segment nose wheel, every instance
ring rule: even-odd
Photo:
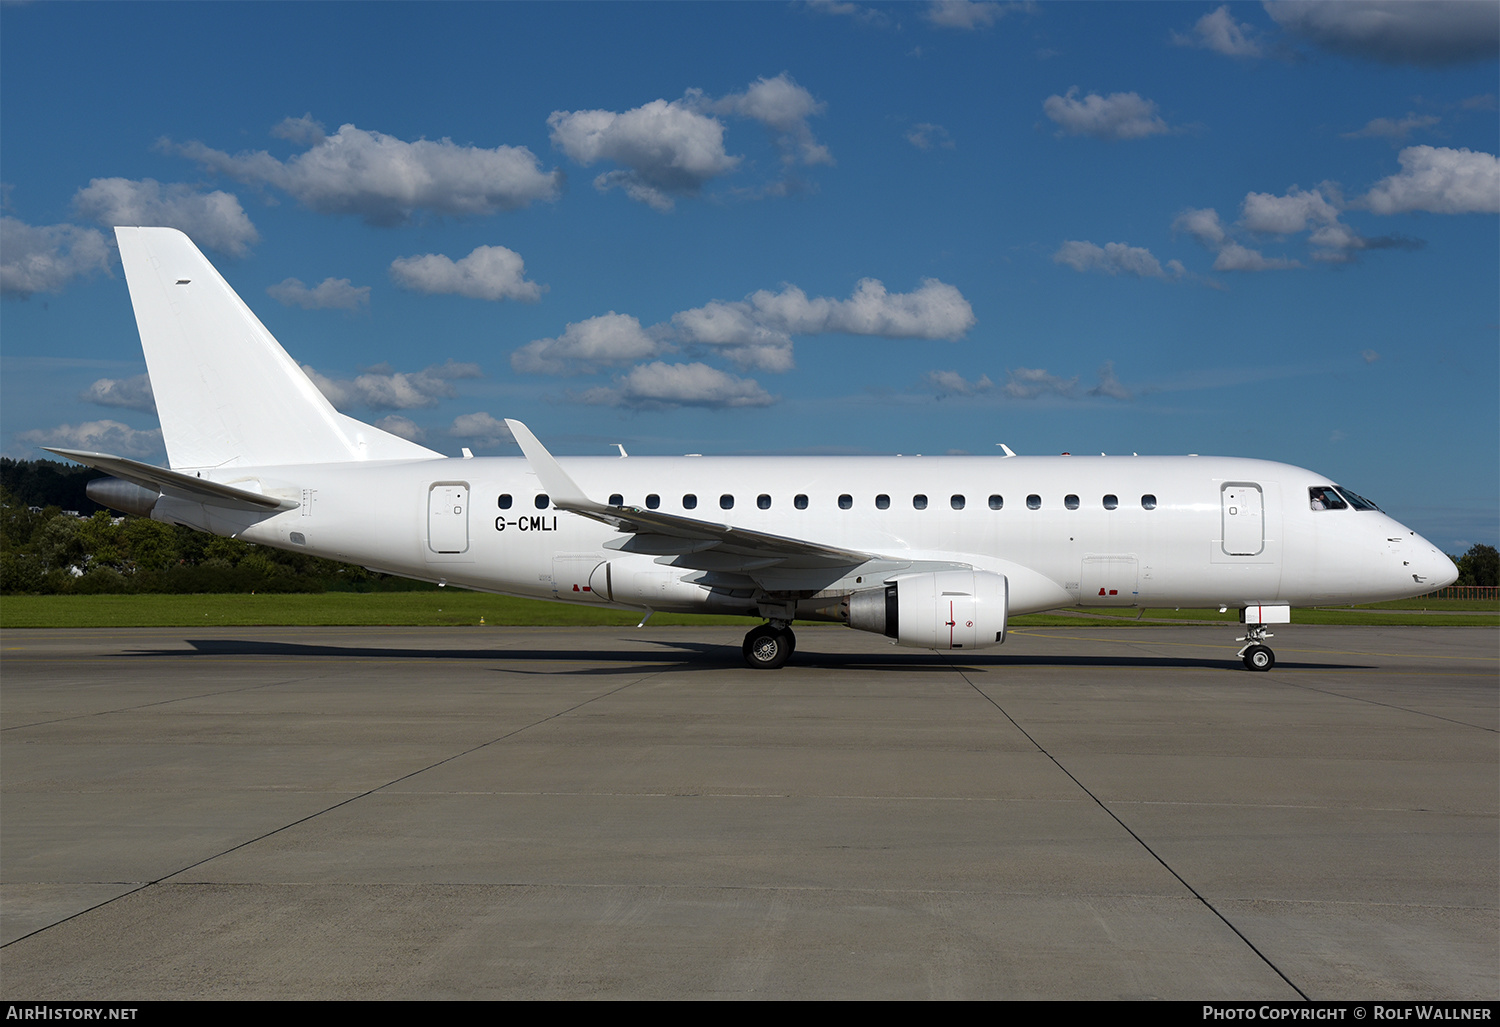
[[[1262,624],[1247,625],[1247,635],[1237,640],[1249,643],[1241,649],[1239,654],[1246,669],[1260,672],[1269,671],[1275,664],[1275,654],[1263,641],[1272,636]]]
[[[1275,657],[1273,651],[1265,645],[1256,644],[1247,647],[1242,653],[1242,661],[1247,670],[1258,671],[1268,671],[1275,665]]]
[[[753,669],[778,669],[784,665],[795,650],[795,636],[789,627],[767,623],[752,629],[745,637],[742,647],[742,652],[746,666]]]

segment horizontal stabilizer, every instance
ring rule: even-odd
[[[278,498],[202,479],[192,475],[161,468],[114,455],[45,447],[49,451],[65,458],[103,471],[115,477],[147,489],[154,489],[166,495],[214,506],[265,512],[295,509],[300,505],[297,501]]]

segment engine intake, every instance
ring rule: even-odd
[[[1004,642],[1008,611],[1008,582],[1004,575],[972,570],[955,570],[903,576],[887,581],[882,588],[854,592],[840,603],[840,619],[855,629],[884,634],[904,646],[934,649],[975,649],[996,646]]]

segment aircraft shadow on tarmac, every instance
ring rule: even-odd
[[[660,647],[656,649],[494,648],[438,649],[304,643],[250,639],[185,639],[190,648],[156,648],[135,650],[125,655],[160,657],[263,657],[416,660],[466,660],[608,664],[616,666],[587,666],[567,671],[574,674],[603,674],[628,672],[642,665],[678,664],[679,669],[743,669],[738,646],[685,640],[640,639],[641,643]],[[859,669],[865,671],[950,672],[956,663],[975,668],[1066,667],[1132,669],[1239,669],[1233,656],[1097,655],[1061,654],[944,654],[922,651],[876,651],[868,653],[823,653],[805,648],[792,657],[789,666],[796,668]],[[1277,670],[1374,670],[1372,665],[1282,659]]]

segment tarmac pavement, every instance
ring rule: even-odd
[[[1018,629],[1002,648],[967,654],[895,649],[877,637],[836,627],[798,628],[798,652],[781,672],[744,669],[737,629],[342,628],[13,630],[0,635],[0,995],[8,1000],[235,998],[843,998],[1500,999],[1500,657],[1493,629],[1284,626],[1271,673],[1246,672],[1224,627]]]

